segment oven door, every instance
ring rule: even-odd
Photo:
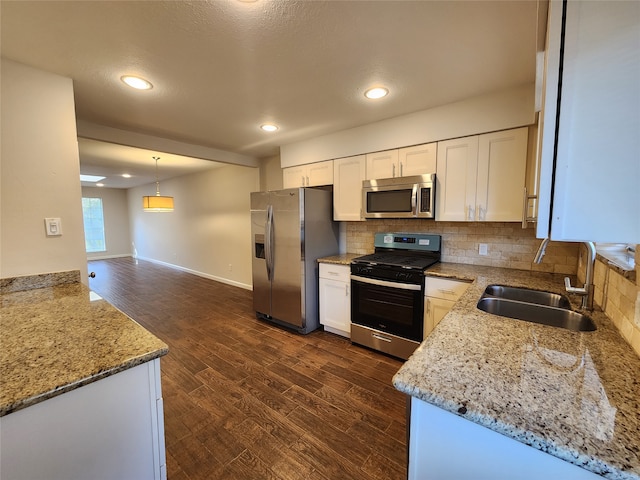
[[[424,293],[422,285],[393,282],[391,281],[351,275],[351,319],[352,323],[362,325],[383,332],[420,342],[423,338],[423,317]]]

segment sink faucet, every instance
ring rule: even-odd
[[[594,289],[593,278],[594,265],[596,256],[596,250],[594,242],[583,242],[587,249],[588,256],[585,275],[585,282],[583,288],[576,287],[572,287],[569,278],[565,276],[565,288],[567,292],[583,296],[582,297],[581,309],[593,310],[593,293]]]
[[[548,238],[544,238],[541,243],[536,253],[533,261],[537,264],[541,263],[543,257],[545,253],[545,251],[550,239]]]
[[[576,294],[582,296],[581,309],[592,310],[593,308],[593,290],[594,292],[593,277],[594,266],[596,255],[595,243],[591,242],[583,242],[587,249],[588,255],[585,276],[585,282],[583,287],[572,287],[568,276],[564,278],[565,288],[568,293]],[[541,262],[550,239],[548,238],[544,238],[535,255],[534,262],[539,264]]]

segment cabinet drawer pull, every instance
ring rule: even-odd
[[[330,275],[337,276],[339,275],[339,272],[328,271],[327,273]]]
[[[451,295],[455,295],[455,291],[451,290],[443,289],[438,289],[438,291],[444,294]]]

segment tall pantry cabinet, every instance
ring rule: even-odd
[[[550,1],[543,95],[540,185],[537,236],[564,241],[590,241],[640,244],[640,2],[604,2]]]

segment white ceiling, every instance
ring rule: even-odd
[[[83,1],[1,1],[1,56],[73,79],[78,121],[214,149],[209,160],[229,161],[220,151],[258,158],[276,155],[278,146],[535,81],[537,1],[316,1],[260,0],[252,3],[233,0],[195,1]],[[208,160],[178,159],[153,149],[128,151],[123,146],[80,140],[81,172],[88,173],[110,172],[115,178],[107,186],[124,187],[155,181],[153,155],[161,156],[161,178],[168,176],[170,161],[184,162],[176,175],[212,165]],[[154,89],[144,92],[134,91],[118,80],[122,74],[139,74],[153,83]],[[376,84],[390,88],[390,96],[376,101],[365,100],[363,90]],[[263,122],[273,122],[281,126],[277,133],[266,133],[257,128]],[[129,184],[114,180],[125,169],[137,172]]]

